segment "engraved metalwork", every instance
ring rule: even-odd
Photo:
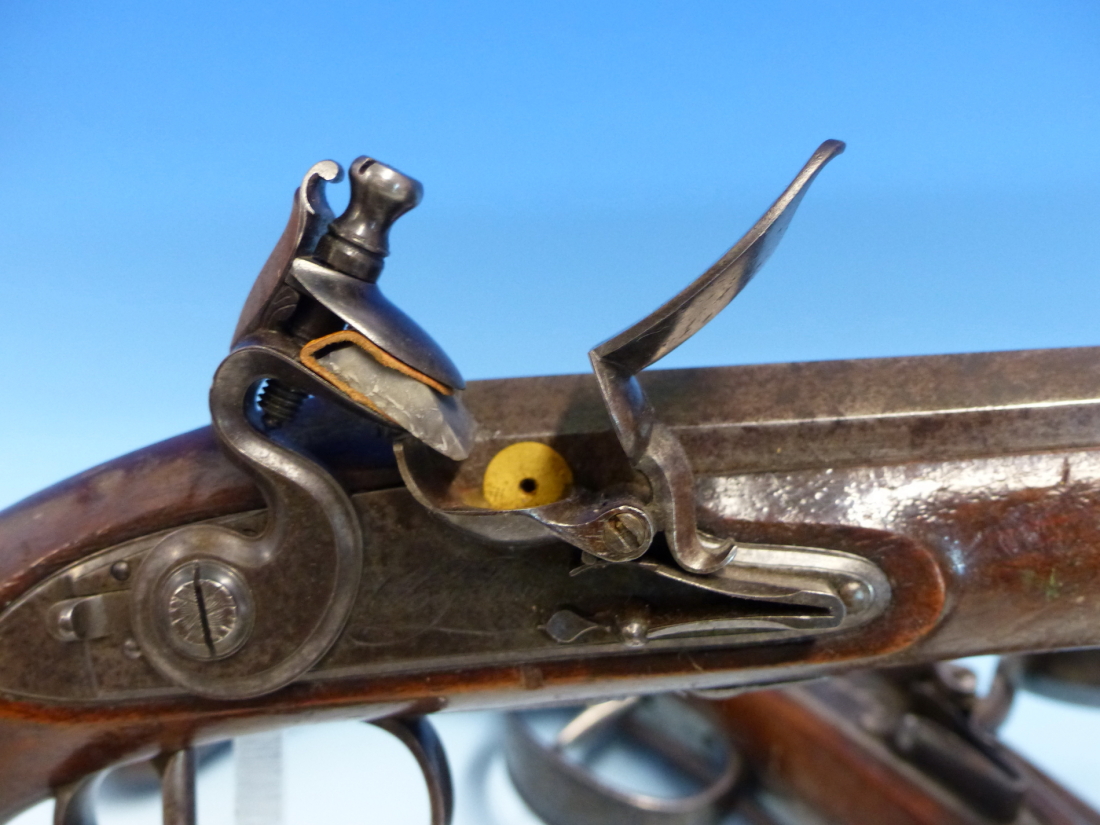
[[[166,607],[165,616],[170,628],[168,637],[179,652],[196,659],[216,659],[231,655],[246,642],[252,627],[253,607],[247,584],[238,573],[226,565],[215,561],[202,560],[185,563],[168,575],[163,586]]]
[[[235,699],[270,692],[302,675],[331,647],[346,621],[355,597],[362,563],[363,536],[347,494],[318,464],[262,435],[247,418],[247,404],[261,378],[273,378],[291,386],[303,384],[317,393],[327,392],[274,338],[242,346],[227,357],[217,372],[211,394],[212,418],[223,446],[257,479],[269,502],[270,521],[261,535],[252,537],[212,525],[189,526],[167,536],[142,563],[133,581],[133,630],[147,661],[171,680],[197,694]],[[245,642],[225,656],[200,660],[180,651],[179,637],[163,619],[166,598],[164,581],[188,562],[216,561],[237,572],[249,589],[254,606],[252,639],[263,639],[261,647]]]
[[[1003,570],[1006,552],[1016,565],[1043,563],[1052,553],[1073,569],[1087,569],[1091,543],[1033,527],[1044,512],[1088,536],[1093,492],[1100,483],[1100,349],[982,354],[649,372],[639,377],[661,416],[678,433],[698,473],[699,516],[707,530],[729,530],[747,545],[801,541],[802,545],[886,549],[874,559],[892,585],[891,601],[872,626],[884,633],[898,615],[916,610],[914,588],[934,587],[941,570],[958,582],[952,615],[935,633],[886,658],[868,642],[848,647],[829,666],[861,667],[1019,649],[1042,650],[1100,644],[1100,611],[1091,596],[1093,579],[1061,580],[1054,601],[1044,579],[1023,595]],[[798,646],[774,644],[815,636],[817,649],[832,650],[828,630],[779,629],[653,639],[641,648],[628,648],[600,613],[663,594],[669,609],[650,612],[650,622],[672,621],[672,609],[712,598],[704,618],[716,617],[721,603],[727,618],[775,615],[764,602],[741,602],[637,567],[638,562],[589,568],[573,546],[553,539],[528,548],[495,544],[437,519],[404,489],[376,489],[352,496],[355,513],[369,539],[359,551],[370,574],[356,593],[353,613],[325,663],[300,677],[317,683],[493,666],[540,666],[559,659],[597,663],[616,657],[677,651],[701,665],[669,682],[639,678],[634,684],[705,688],[734,687],[804,678],[826,667],[802,660]],[[109,574],[112,563],[127,559],[136,572],[163,532],[104,549],[43,580],[0,613],[0,689],[11,696],[108,703],[184,692],[123,650],[131,630],[126,610],[109,637],[78,643],[58,643],[42,620],[50,606],[80,593],[105,593],[128,602],[135,577],[120,583]],[[603,417],[600,396],[591,375],[475,382],[468,392],[474,414],[496,435],[458,467],[452,488],[478,488],[483,466],[508,442],[551,438],[584,484],[620,471],[621,452]],[[333,419],[320,404],[308,406],[289,431],[310,452],[331,456],[321,445],[370,441],[356,418]],[[548,622],[564,608],[598,628],[565,645],[548,635]],[[936,565],[899,571],[888,563],[916,543],[933,551]],[[262,534],[265,514],[246,513],[214,521],[235,532]],[[1003,599],[1011,599],[1022,615],[1019,623],[990,623],[985,617]],[[735,659],[707,660],[707,652],[745,650]],[[539,694],[517,689],[507,702],[534,701]],[[595,683],[574,689],[582,701],[601,688]],[[969,513],[982,532],[971,533],[960,515]],[[749,654],[766,647],[773,652],[765,663]],[[424,601],[423,593],[463,595]],[[845,581],[831,587],[844,602]]]
[[[146,557],[133,582],[132,630],[146,660],[171,681],[195,693],[218,698],[244,698],[274,691],[302,675],[330,649],[348,618],[358,590],[365,540],[348,495],[323,467],[301,454],[292,442],[274,440],[272,434],[296,417],[304,400],[311,395],[350,408],[388,428],[398,428],[457,459],[466,456],[474,425],[461,400],[462,378],[434,341],[376,290],[390,224],[420,200],[420,183],[370,158],[358,158],[351,166],[352,197],[345,215],[334,221],[323,192],[323,182],[341,177],[338,165],[324,161],[307,172],[282,239],[259,277],[239,322],[232,351],[217,370],[210,396],[212,424],[224,451],[256,479],[269,506],[269,522],[260,536],[245,536],[215,525],[189,526],[169,535]],[[337,346],[325,354],[322,347],[349,323],[370,347]],[[219,616],[228,626],[219,640],[216,626]],[[208,565],[210,582],[199,581]]]
[[[589,357],[616,434],[630,462],[648,481],[648,490],[588,492],[578,486],[568,498],[549,504],[501,512],[477,503],[477,496],[450,483],[458,473],[415,445],[400,445],[396,453],[405,483],[422,504],[456,524],[495,541],[530,542],[552,537],[562,538],[596,558],[616,563],[636,560],[646,553],[656,532],[663,531],[674,560],[687,573],[706,574],[719,570],[733,560],[737,551],[731,539],[709,535],[696,529],[694,473],[687,455],[674,432],[658,419],[635,376],[693,335],[733,299],[768,258],[789,223],[806,190],[826,163],[845,149],[840,141],[826,141],[757,224],[703,275],[653,314],[591,351]]]
[[[392,222],[421,199],[419,182],[368,157],[352,162],[350,208],[334,220],[322,188],[342,173],[332,161],[313,166],[299,189],[286,230],[253,289],[211,391],[212,433],[191,434],[178,500],[99,514],[98,502],[174,471],[179,445],[139,453],[11,509],[2,519],[13,550],[0,619],[0,692],[28,706],[18,725],[65,725],[78,761],[36,767],[57,796],[57,822],[88,825],[94,773],[73,784],[72,777],[161,748],[166,822],[190,825],[195,817],[191,740],[252,722],[258,706],[205,702],[267,696],[261,705],[272,720],[306,706],[376,717],[454,707],[524,707],[675,690],[712,696],[863,668],[883,668],[881,679],[907,680],[900,700],[876,715],[879,743],[989,817],[1009,822],[1023,810],[1021,774],[986,738],[1004,716],[1017,683],[1096,702],[1096,660],[1089,654],[1031,654],[1002,668],[988,697],[972,697],[972,679],[932,661],[964,655],[1100,644],[1100,607],[1094,598],[1100,493],[1100,373],[1096,350],[648,373],[647,369],[709,321],[739,292],[769,256],[814,177],[844,144],[828,140],[756,225],[706,273],[646,319],[590,351],[594,375],[466,384],[440,347],[376,287]],[[482,491],[490,458],[526,440],[555,452],[570,471],[557,492],[531,507],[493,509]],[[448,822],[453,796],[443,751],[427,723],[415,718],[378,723],[410,744],[429,784],[434,824]],[[585,712],[559,736],[558,752],[656,702],[623,700]],[[231,475],[213,452],[213,438],[249,481]],[[319,421],[317,409],[340,410],[336,426]],[[989,622],[1011,599],[1013,622]],[[366,448],[370,461],[339,458],[351,448]]]
[[[713,319],[746,285],[767,260],[785,232],[806,191],[823,167],[846,148],[841,141],[830,140],[823,143],[772,207],[721,259],[679,294],[644,319],[590,351],[589,356],[617,436],[632,464],[647,477],[653,489],[653,507],[658,525],[665,532],[671,552],[679,565],[689,572],[704,574],[718,570],[732,560],[737,550],[731,540],[701,533],[696,528],[694,474],[684,449],[672,431],[659,420],[635,376],[665,356]]]
[[[767,630],[816,631],[835,630],[864,624],[882,613],[890,599],[891,587],[880,569],[859,556],[813,548],[743,544],[734,562],[709,576],[695,576],[673,566],[642,561],[637,566],[658,576],[708,592],[760,603],[757,611],[738,610],[718,604],[706,610],[664,618],[637,604],[625,605],[621,612],[608,614],[602,622],[579,615],[568,609],[558,610],[545,625],[546,632],[559,643],[590,642],[619,637],[627,646],[638,647],[657,639],[717,635]]]

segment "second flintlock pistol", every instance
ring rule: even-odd
[[[432,783],[433,819],[446,822],[451,802],[445,760],[424,715],[443,710],[528,708],[681,691],[703,698],[867,669],[912,668],[975,654],[1049,651],[1100,643],[1100,349],[1076,349],[660,371],[646,370],[721,312],[766,262],[817,174],[845,145],[826,140],[758,222],[705,273],[643,320],[590,350],[593,374],[466,382],[445,352],[378,287],[391,224],[421,200],[419,182],[366,156],[350,164],[351,204],[334,218],[324,188],[344,174],[332,160],[312,166],[294,195],[289,222],[250,293],[210,392],[211,425],[103,464],[0,512],[0,822],[52,794],[58,823],[91,823],[90,799],[100,775],[115,766],[154,756],[162,771],[166,822],[193,822],[195,746],[286,724],[291,718],[372,720],[409,743]]]

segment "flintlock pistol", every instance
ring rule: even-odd
[[[445,760],[424,716],[440,710],[514,709],[679,691],[709,696],[865,669],[921,665],[971,655],[1100,645],[1100,349],[1077,349],[661,371],[646,370],[704,326],[740,292],[771,254],[816,175],[845,145],[826,140],[758,222],[705,273],[643,320],[590,350],[593,374],[466,382],[446,354],[379,286],[390,226],[422,198],[419,182],[370,157],[350,163],[350,206],[334,218],[324,188],[344,173],[332,160],[313,165],[294,194],[289,222],[251,291],[209,395],[212,424],[96,467],[16,504],[0,515],[0,821],[52,794],[58,823],[89,823],[95,782],[111,767],[154,756],[162,770],[166,822],[193,822],[193,748],[204,743],[280,726],[293,718],[373,720],[411,745],[431,783],[434,821],[445,823],[451,802]]]
[[[674,694],[629,697],[589,705],[574,715],[562,708],[510,714],[505,735],[506,763],[514,785],[527,806],[549,825],[715,825],[719,822],[742,825],[995,825],[1098,825],[1100,815],[994,736],[1009,709],[1018,680],[1017,664],[1003,659],[987,693],[979,695],[975,673],[951,662],[852,673],[781,689],[758,690],[715,701]]]

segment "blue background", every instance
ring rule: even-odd
[[[585,371],[587,349],[643,315],[705,269],[760,215],[823,138],[844,138],[850,149],[820,176],[771,264],[722,317],[662,363],[662,367],[1097,344],[1100,288],[1100,7],[1093,2],[603,3],[83,3],[6,1],[0,13],[0,318],[0,507],[94,463],[205,423],[208,380],[223,354],[243,299],[285,222],[293,189],[313,161],[370,154],[424,181],[425,203],[397,224],[382,287],[441,341],[469,378]],[[337,186],[330,195],[338,212],[347,195]]]

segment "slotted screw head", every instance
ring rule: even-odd
[[[190,658],[201,660],[219,659],[235,653],[247,639],[252,626],[252,609],[250,593],[242,577],[229,565],[211,560],[185,562],[167,575],[162,591],[164,608],[163,612],[168,638],[174,649]]]
[[[639,557],[647,550],[652,539],[652,532],[648,521],[642,516],[630,510],[621,509],[613,512],[604,519],[602,534],[605,550],[604,558],[613,561],[628,561]]]

